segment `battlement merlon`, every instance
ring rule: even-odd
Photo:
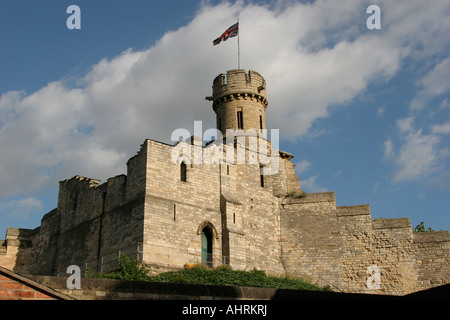
[[[445,230],[443,231],[421,232],[415,232],[413,233],[413,237],[414,243],[427,243],[450,242],[450,236],[449,231]]]
[[[31,237],[35,234],[37,230],[35,229],[14,228],[8,227],[7,230],[5,240],[3,240],[6,247],[11,246],[26,248],[31,247]]]
[[[213,97],[206,97],[207,100],[212,100],[214,110],[222,100],[233,99],[249,99],[258,101],[264,105],[266,109],[268,105],[266,94],[266,83],[264,78],[257,72],[250,70],[247,72],[242,69],[236,69],[232,70],[228,70],[226,74],[219,74],[213,81]]]
[[[96,179],[94,179],[82,176],[77,175],[73,177],[72,178],[60,181],[60,185],[65,184],[67,184],[73,181],[75,181],[79,183],[87,183],[89,187],[90,188],[94,188],[99,186],[100,184],[100,180]]]

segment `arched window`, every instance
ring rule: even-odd
[[[186,164],[183,160],[183,162],[181,162],[180,169],[180,179],[182,182],[186,182]]]
[[[211,229],[207,226],[205,226],[202,231],[201,234],[201,250],[202,264],[209,266],[207,267],[212,267],[212,245],[213,237]]]

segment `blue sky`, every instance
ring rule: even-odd
[[[450,2],[413,0],[403,1],[244,1],[230,2],[208,1],[124,1],[0,0],[0,237],[7,227],[36,228],[44,214],[56,207],[59,181],[79,175],[103,180],[126,172],[126,161],[135,154],[146,138],[169,142],[171,133],[176,128],[192,129],[194,120],[202,120],[204,129],[215,126],[215,116],[210,103],[203,98],[211,94],[212,81],[216,75],[237,67],[237,39],[233,38],[214,47],[211,42],[240,17],[241,68],[260,72],[266,79],[269,104],[266,114],[268,128],[280,128],[280,149],[292,153],[302,188],[308,192],[335,191],[338,205],[370,204],[373,219],[409,217],[413,226],[422,222],[436,230],[450,230],[450,168],[449,163],[450,121],[450,37]],[[81,10],[81,30],[69,30],[66,26],[67,6],[77,4]],[[381,30],[369,30],[366,25],[368,5],[377,4],[381,10]]]

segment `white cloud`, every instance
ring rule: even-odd
[[[194,120],[204,120],[204,129],[215,126],[214,115],[210,103],[203,98],[211,94],[211,82],[216,75],[237,66],[236,42],[233,38],[213,48],[212,41],[240,16],[241,67],[258,71],[266,78],[269,103],[267,118],[269,128],[281,128],[281,138],[295,139],[307,133],[316,119],[328,116],[330,105],[347,103],[363,92],[369,83],[380,80],[387,81],[399,71],[403,57],[410,55],[415,59],[424,58],[411,48],[426,44],[431,54],[443,46],[448,38],[446,9],[449,5],[442,1],[431,6],[422,0],[410,1],[381,2],[383,19],[381,32],[370,32],[365,29],[366,2],[350,0],[340,2],[330,1],[319,1],[309,4],[280,2],[274,8],[241,2],[213,5],[203,4],[190,23],[174,31],[167,32],[152,47],[142,51],[126,50],[113,59],[102,59],[78,83],[77,88],[68,87],[63,80],[54,81],[36,92],[28,94],[16,91],[5,92],[0,97],[0,174],[0,180],[9,182],[0,184],[1,200],[18,193],[26,194],[55,184],[60,180],[76,174],[103,179],[125,172],[127,159],[134,155],[145,138],[169,142],[172,130],[182,127],[192,130]],[[443,75],[447,65],[441,63],[422,85],[426,88]],[[321,191],[315,184],[315,176],[305,181]],[[411,154],[410,148],[406,147],[399,155]]]
[[[392,140],[389,137],[389,139],[385,141],[384,146],[385,151],[384,152],[384,158],[385,160],[389,160],[393,158],[394,157],[393,144]]]
[[[436,64],[434,68],[426,74],[427,75],[416,83],[423,88],[417,93],[415,98],[411,101],[410,108],[413,110],[420,110],[425,107],[425,104],[433,98],[442,94],[450,89],[450,58],[447,58]]]
[[[5,203],[0,203],[0,212],[5,212],[11,216],[15,217],[24,218],[28,217],[33,211],[38,212],[42,211],[43,205],[41,201],[33,197],[28,197],[30,198],[26,198],[15,200],[11,200]]]
[[[436,97],[446,92],[450,89],[450,82],[447,75],[450,74],[450,57],[439,62],[422,79],[417,82],[421,87],[410,104],[411,115],[405,118],[398,119],[396,124],[400,134],[399,150],[397,154],[394,154],[392,140],[388,139],[385,143],[385,159],[393,159],[396,166],[396,170],[392,180],[395,182],[417,180],[421,179],[424,183],[441,180],[436,175],[445,172],[445,160],[448,154],[448,148],[443,145],[442,135],[450,133],[450,123],[446,123],[439,125],[431,125],[431,133],[424,133],[422,128],[418,129],[414,129],[414,124],[421,110],[423,110],[427,103]],[[441,102],[440,109],[443,109]]]
[[[410,116],[409,117],[398,119],[396,123],[397,127],[399,128],[402,133],[409,132],[413,131],[413,127],[414,117]]]
[[[428,181],[432,181],[436,179],[435,175],[445,166],[445,160],[448,154],[448,149],[443,144],[440,134],[450,132],[450,123],[432,126],[431,133],[424,133],[422,128],[414,129],[414,116],[410,116],[396,120],[399,135],[396,145],[399,146],[397,152],[394,148],[394,141],[389,137],[384,144],[384,155],[383,159],[391,161],[394,165],[394,172],[392,180],[395,183],[405,181],[418,181],[419,179],[424,183]]]
[[[328,189],[317,184],[316,180],[318,177],[318,175],[317,175],[301,180],[301,189],[308,193],[325,192],[329,191],[328,190]]]
[[[306,171],[312,164],[308,161],[304,159],[296,163],[295,168],[296,173],[299,174],[300,174]]]
[[[450,134],[450,122],[448,122],[441,125],[434,125],[432,128],[432,132],[438,134]]]
[[[394,182],[414,180],[422,179],[422,181],[432,180],[437,169],[441,168],[448,153],[447,148],[441,145],[441,138],[436,134],[432,133],[428,134],[424,134],[422,129],[415,130],[408,125],[408,126],[402,126],[403,130],[405,127],[408,129],[402,139],[402,145],[399,150],[397,155],[394,156],[392,145],[387,141],[386,143],[385,158],[394,159],[396,167],[396,171],[393,178]]]
[[[381,116],[386,112],[386,108],[385,107],[381,107],[377,109],[377,116],[379,117]]]
[[[447,98],[445,99],[439,104],[439,108],[442,109],[450,108],[450,103]]]
[[[440,142],[438,137],[434,135],[424,135],[421,130],[407,134],[405,141],[405,143],[400,150],[396,162],[399,168],[394,177],[394,182],[405,180],[417,179],[431,174],[436,167],[438,158],[441,156],[437,148],[438,143]]]
[[[344,172],[341,168],[340,170],[339,170],[331,176],[333,177],[331,178],[336,178],[342,175]]]

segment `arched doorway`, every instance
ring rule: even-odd
[[[212,246],[213,238],[211,229],[207,226],[206,226],[202,229],[201,236],[201,252],[202,264],[209,266],[207,267],[212,267]]]

